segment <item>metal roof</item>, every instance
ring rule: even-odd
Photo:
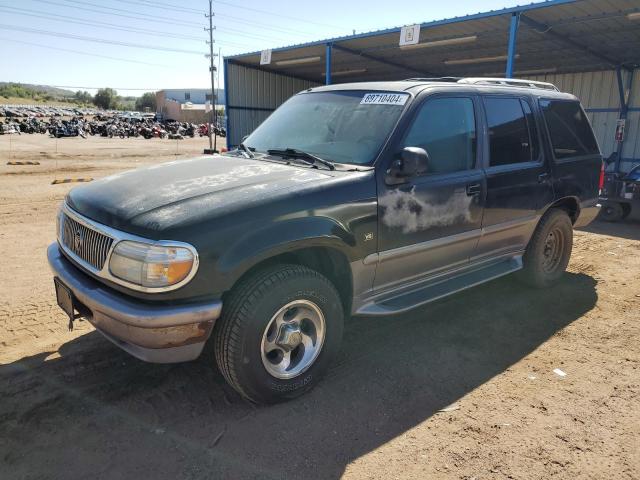
[[[606,70],[618,67],[633,68],[640,64],[640,2],[636,0],[550,0],[543,2],[430,22],[421,23],[419,44],[464,38],[466,42],[457,44],[449,42],[431,44],[422,48],[399,48],[400,27],[341,37],[331,38],[303,44],[273,49],[271,65],[260,65],[260,51],[227,57],[226,61],[324,84],[326,45],[332,45],[331,66],[333,83],[372,80],[393,80],[411,77],[476,76],[504,76],[510,28],[514,14],[519,16],[514,73],[517,77],[544,73],[555,73]],[[286,64],[278,62],[307,59],[308,63]]]

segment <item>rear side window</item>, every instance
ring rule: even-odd
[[[473,100],[470,98],[452,97],[431,99],[421,106],[419,111],[410,128],[404,142],[404,147],[417,147],[424,148],[429,155],[428,173],[447,173],[472,169],[475,163],[476,155],[476,132]]]
[[[539,100],[548,128],[555,157],[561,159],[584,155],[599,154],[597,143],[587,119],[578,102],[572,101]]]
[[[486,97],[484,102],[489,132],[490,166],[497,166],[527,162],[537,159],[537,135],[531,135],[530,128],[535,128],[535,123],[529,105],[517,98],[502,98]],[[528,111],[526,118],[523,104]],[[532,136],[534,141],[532,146]]]

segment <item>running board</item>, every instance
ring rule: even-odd
[[[367,303],[357,310],[356,315],[379,316],[401,313],[455,293],[520,270],[523,266],[521,254],[514,257],[460,274],[446,279],[391,296],[387,296],[371,303]]]

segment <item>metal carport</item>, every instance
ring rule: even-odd
[[[640,157],[640,90],[634,88],[640,78],[640,2],[636,0],[551,0],[544,2],[430,22],[420,24],[418,44],[399,47],[401,27],[305,43],[271,50],[270,63],[261,62],[261,52],[253,52],[224,58],[224,82],[226,94],[227,142],[229,147],[235,146],[285,100],[301,90],[326,83],[403,79],[413,77],[469,76],[514,77],[548,81],[580,97],[588,112],[604,154],[618,153],[624,167]],[[613,136],[619,119],[626,119],[625,141],[616,141]]]

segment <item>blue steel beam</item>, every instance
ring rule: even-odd
[[[633,69],[629,70],[628,73],[629,78],[627,87],[628,95],[625,95],[625,91],[623,79],[622,69],[619,65],[616,69],[616,74],[620,101],[619,118],[625,120],[627,119],[629,108],[629,103],[631,99],[633,83],[634,71]],[[614,172],[618,173],[620,170],[620,166],[622,158],[624,143],[624,140],[618,143],[616,151],[617,152]]]
[[[520,12],[514,12],[511,16],[510,25],[508,47],[507,61],[506,70],[505,74],[506,78],[512,78],[513,76],[515,57],[516,53],[516,49],[517,35],[520,17]]]
[[[532,19],[521,13],[520,17],[521,21],[542,35],[547,35],[572,47],[573,48],[580,50],[598,59],[612,67],[617,67],[620,63],[618,60],[611,58],[584,45],[572,39],[553,30],[551,26],[545,24]]]
[[[326,47],[326,55],[325,78],[325,84],[327,85],[331,85],[332,62],[332,44],[327,42]]]

